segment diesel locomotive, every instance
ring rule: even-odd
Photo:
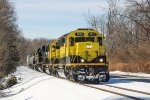
[[[98,82],[105,82],[109,81],[110,78],[108,68],[109,61],[107,55],[104,42],[104,36],[97,31],[93,29],[78,29],[73,31],[72,31],[62,36],[50,44],[43,46],[36,51],[33,55],[27,56],[27,61],[29,66],[37,70],[41,69],[44,72],[49,71],[49,73],[56,76],[68,78],[69,80],[78,81],[88,81],[100,83]]]

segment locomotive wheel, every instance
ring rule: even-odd
[[[101,81],[100,82],[98,78],[97,80],[94,81],[95,84],[99,84]]]
[[[31,66],[31,69],[34,69],[34,66]]]
[[[110,78],[109,73],[110,72],[106,73],[106,80],[105,78],[104,82],[108,82]]]
[[[52,73],[52,75],[56,76],[57,78],[58,76],[57,69],[55,68],[53,68]]]
[[[36,66],[35,65],[35,70],[38,71],[39,71],[38,67]]]
[[[55,76],[55,72],[53,68],[52,73],[52,75]]]
[[[78,75],[77,74],[73,74],[72,77],[73,81],[77,82],[78,80]]]
[[[79,75],[75,74],[75,72],[74,68],[68,68],[70,69],[69,72],[69,76],[70,80],[75,82],[78,81],[78,76]]]
[[[60,78],[58,77],[60,77],[58,73],[58,69],[59,68],[55,69],[55,73],[56,77]]]
[[[70,68],[66,66],[64,68],[64,73],[67,79],[70,79],[70,73],[69,75],[70,71]]]
[[[34,70],[36,70],[36,66],[34,66]]]
[[[46,70],[44,66],[43,65],[42,70],[45,74],[46,72]]]
[[[39,72],[42,72],[42,66],[38,65],[37,67]]]
[[[41,72],[41,68],[38,66],[37,68],[39,72]]]
[[[109,73],[110,72],[105,72],[105,76],[106,78],[101,80],[101,81],[98,82],[108,82],[110,78]]]
[[[49,74],[52,75],[52,69],[50,68],[48,68]]]
[[[35,66],[33,66],[33,70],[35,70]]]
[[[29,68],[34,69],[34,66],[30,65]]]

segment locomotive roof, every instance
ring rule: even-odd
[[[67,37],[71,32],[74,32],[72,31],[68,33],[67,33],[57,39],[59,40],[59,39]],[[78,29],[76,30],[93,30],[95,29],[87,28],[80,28]],[[76,31],[75,29],[74,31]]]
[[[58,38],[58,40],[65,37],[69,35],[71,33],[66,33],[66,34]]]

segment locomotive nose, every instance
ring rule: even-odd
[[[98,49],[99,45],[98,43],[87,42],[85,43],[79,43],[81,44],[77,43],[76,44],[76,55],[78,55],[82,58],[89,62],[98,56],[98,51],[99,47]]]
[[[92,46],[92,42],[87,42],[86,45],[86,49],[90,49],[94,46]]]

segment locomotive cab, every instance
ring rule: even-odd
[[[77,30],[73,31],[66,35],[60,38],[60,64],[64,66],[64,72],[66,77],[68,78],[72,77],[72,80],[79,81],[84,81],[86,80],[99,82],[101,81],[105,81],[105,82],[109,80],[108,64],[108,60],[106,55],[105,53],[105,49],[103,41],[103,35],[94,30],[90,29],[86,29],[84,30]]]
[[[44,45],[46,46],[42,46],[42,52],[43,64],[48,64],[49,62],[48,57],[49,45]]]

